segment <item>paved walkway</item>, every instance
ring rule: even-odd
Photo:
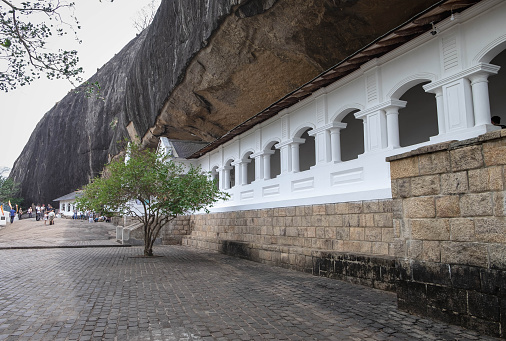
[[[156,257],[144,258],[140,247],[109,247],[26,249],[0,249],[0,340],[457,340],[495,340],[461,328],[424,319],[396,310],[395,294],[269,266],[223,255],[177,246],[161,246],[155,248]],[[90,245],[101,240],[110,241],[110,224],[94,225],[92,229],[84,222],[68,222],[65,228],[58,220],[53,230],[34,221],[21,224],[0,231],[0,239],[4,245],[10,242],[55,245],[63,245],[58,236],[63,236],[66,243],[79,243],[79,236],[84,236],[84,241]],[[99,225],[109,232],[98,231]]]
[[[28,219],[16,220],[13,224],[7,223],[7,226],[0,226],[0,248],[32,247],[52,247],[75,246],[88,246],[109,245],[114,246],[118,245],[115,239],[115,227],[110,223],[90,223],[86,220],[76,220],[60,218],[55,218],[55,225],[44,224],[44,220],[36,221],[35,218]]]

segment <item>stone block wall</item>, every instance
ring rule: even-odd
[[[399,308],[415,313],[457,324],[492,335],[505,337],[506,315],[506,129],[486,134],[471,140],[444,143],[425,147],[405,154],[390,157],[393,200],[394,252],[399,270],[397,288]]]
[[[268,264],[356,282],[374,287],[393,290],[394,279],[390,276],[377,276],[375,272],[376,266],[384,266],[384,260],[394,254],[392,208],[392,200],[377,200],[265,209],[196,215],[190,217],[191,234],[182,238],[183,245],[217,251]],[[364,271],[354,271],[361,265]],[[357,259],[356,255],[366,256]],[[396,266],[390,266],[390,272]]]
[[[188,236],[191,232],[191,216],[179,216],[173,220],[160,231],[160,237],[163,245],[181,245],[183,237]]]
[[[279,245],[346,252],[353,252],[367,254],[388,255],[393,253],[392,200],[375,200],[370,201],[302,206],[205,214],[191,216],[192,233],[187,242],[194,240],[196,246],[204,247],[205,242],[217,242],[221,240],[231,240],[252,243],[271,245]]]
[[[157,242],[166,245],[182,245],[182,237],[189,235],[191,232],[191,227],[190,222],[191,216],[178,216],[178,217],[165,226],[160,232]],[[124,227],[124,228],[139,224],[139,222],[136,218],[130,217],[113,217],[112,222],[115,226]],[[144,232],[142,227],[133,229],[129,233],[129,237],[133,240],[141,241],[139,242],[135,242],[136,245],[142,245],[142,241],[144,240]]]

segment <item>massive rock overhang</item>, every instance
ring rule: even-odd
[[[247,120],[232,129],[222,136],[188,157],[188,159],[195,159],[200,157],[274,116],[283,110],[290,107],[308,97],[320,89],[325,87],[352,73],[371,60],[382,56],[421,35],[433,29],[433,27],[443,20],[468,8],[480,2],[482,0],[442,0],[395,28],[378,38],[314,78],[270,105]]]

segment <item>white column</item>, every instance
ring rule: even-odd
[[[385,108],[387,123],[387,147],[391,149],[398,148],[400,147],[399,126],[398,116],[399,114],[399,107],[393,106]]]
[[[247,185],[248,174],[247,169],[248,163],[252,161],[241,161],[239,164],[241,172],[241,182],[240,180],[241,185]]]
[[[297,142],[293,142],[290,144],[291,154],[291,160],[292,168],[291,166],[292,172],[294,172],[295,173],[300,171],[300,167],[299,148],[299,143]]]
[[[439,135],[445,134],[446,132],[445,116],[444,109],[444,105],[443,92],[441,88],[435,90],[436,103],[437,107],[437,111],[438,127]]]
[[[323,135],[324,139],[324,146],[325,152],[324,150],[325,160],[323,161],[327,162],[327,163],[332,161],[332,151],[331,134],[330,130],[325,130]]]
[[[491,123],[491,119],[490,106],[488,84],[488,74],[484,73],[479,73],[469,77],[471,81],[474,114],[475,126],[485,125]]]
[[[263,154],[262,152],[258,152],[250,155],[250,158],[254,158],[255,162],[255,181],[257,181],[261,179],[263,179]]]
[[[234,187],[240,185],[241,183],[241,171],[240,162],[235,162],[231,164],[234,166]]]
[[[335,128],[330,128],[331,150],[331,161],[336,163],[337,162],[341,162],[341,149],[340,132],[341,128],[333,127]]]
[[[281,159],[281,173],[283,174],[288,173],[292,171],[292,163],[291,159],[292,159],[290,151],[290,148],[288,144],[283,145],[279,146]]]
[[[363,117],[363,124],[364,142],[364,153],[370,152],[369,151],[369,137],[368,139],[369,131],[367,121],[367,117]]]
[[[219,168],[217,169],[218,175],[218,188],[221,190],[225,189],[225,169],[223,168]]]
[[[268,151],[263,154],[263,178],[264,180],[268,180],[271,178],[270,173],[271,175],[270,159],[272,154],[274,154],[274,151]]]
[[[224,181],[223,185],[223,189],[229,189],[231,188],[230,183],[230,170],[233,168],[229,166],[225,166],[224,168],[223,166],[223,172],[224,176],[223,177]]]

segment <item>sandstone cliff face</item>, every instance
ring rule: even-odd
[[[36,128],[11,172],[11,177],[22,185],[22,195],[27,203],[46,202],[79,188],[100,172],[111,156],[119,153],[121,149],[117,142],[127,136],[139,135],[147,145],[156,143],[157,135],[178,139],[212,141],[232,128],[373,40],[436,2],[432,0],[233,0],[207,1],[164,0],[151,26],[129,44],[89,80],[99,82],[103,88],[105,100],[87,99],[83,95],[69,94],[45,115]]]

